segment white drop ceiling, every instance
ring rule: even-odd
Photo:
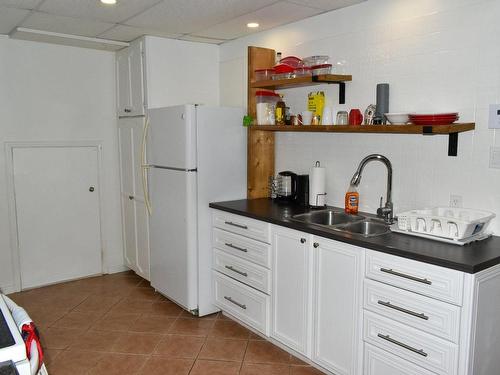
[[[51,32],[128,42],[144,35],[152,35],[171,38],[218,44],[250,34],[358,3],[367,0],[184,0],[117,0],[117,5],[104,5],[98,0],[0,0],[0,34],[8,34],[18,27],[28,28]],[[250,29],[245,26],[249,22],[259,22],[260,28]]]

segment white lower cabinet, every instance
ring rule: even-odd
[[[364,349],[364,369],[363,374],[366,375],[433,375],[435,374],[406,361],[390,353],[369,344],[365,344]]]
[[[317,237],[314,237],[313,249],[314,259],[313,307],[314,311],[313,322],[313,341],[312,360],[328,370],[338,375],[359,374],[360,370],[358,365],[362,349],[361,332],[361,313],[364,249],[339,242]]]
[[[311,274],[310,269],[312,257],[312,235],[280,227],[272,227],[272,257],[273,283],[271,296],[272,304],[271,336],[301,354],[308,355],[309,349],[311,294]]]

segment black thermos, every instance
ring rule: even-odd
[[[302,206],[308,206],[309,204],[309,175],[298,175],[297,178],[297,188],[296,203]]]

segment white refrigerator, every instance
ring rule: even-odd
[[[147,157],[143,166],[143,176],[149,193],[147,199],[150,209],[150,260],[151,284],[156,290],[192,313],[201,316],[219,311],[214,305],[211,277],[212,256],[211,239],[211,219],[209,203],[213,201],[240,199],[246,197],[246,130],[242,125],[243,110],[239,108],[209,107],[198,105],[184,105],[149,110],[145,135]]]

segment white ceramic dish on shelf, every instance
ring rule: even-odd
[[[409,122],[409,117],[410,113],[385,113],[384,115],[391,124],[405,124]]]

